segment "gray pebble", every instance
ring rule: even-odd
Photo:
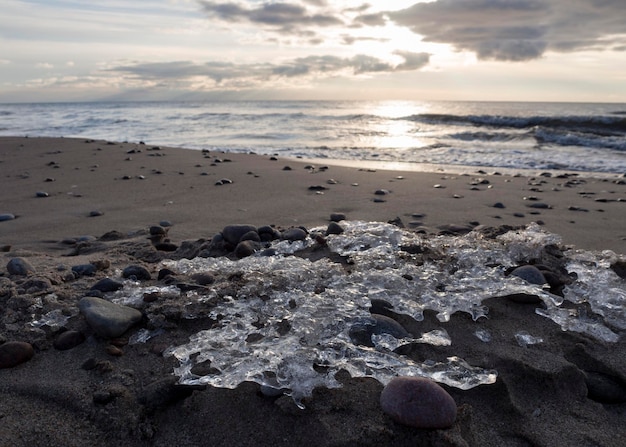
[[[0,214],[0,222],[5,221],[13,220],[17,217],[14,214],[6,213],[2,214]]]
[[[131,265],[127,267],[122,271],[122,278],[134,278],[141,281],[144,280],[151,280],[151,274],[145,267],[137,265]]]
[[[304,230],[300,228],[293,228],[282,232],[281,237],[282,239],[287,240],[292,242],[295,241],[301,240],[305,240],[307,236],[307,232]]]
[[[7,265],[7,270],[11,275],[24,276],[35,273],[34,267],[24,259],[17,257],[19,258],[14,258],[9,261]]]
[[[141,320],[142,316],[141,312],[133,308],[113,303],[106,300],[94,297],[84,297],[79,302],[78,306],[81,312],[85,317],[90,327],[99,335],[106,338],[112,338],[119,337],[132,326]]]
[[[541,285],[545,284],[546,280],[542,272],[536,267],[532,265],[526,265],[515,268],[510,274],[521,278],[527,282],[532,284]]]

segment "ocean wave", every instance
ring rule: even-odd
[[[460,126],[469,125],[479,127],[484,126],[496,128],[509,128],[518,129],[533,128],[538,126],[562,129],[569,129],[580,132],[585,132],[602,135],[626,135],[626,118],[619,116],[532,116],[526,117],[491,115],[463,115],[441,114],[419,114],[403,117],[397,119],[434,125],[456,125]]]

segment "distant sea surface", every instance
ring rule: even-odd
[[[49,136],[136,142],[142,141],[148,144],[232,152],[250,152],[311,159],[386,162],[390,164],[418,168],[423,164],[439,166],[478,167],[485,169],[522,169],[579,171],[589,173],[626,173],[626,104],[445,102],[378,101],[255,101],[251,102],[135,102],[0,104],[0,136]]]

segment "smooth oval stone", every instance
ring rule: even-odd
[[[538,285],[542,285],[546,283],[546,280],[542,272],[536,267],[532,265],[526,265],[515,268],[511,273],[511,274],[521,278],[527,282]]]
[[[197,284],[202,285],[209,285],[215,282],[215,278],[211,275],[207,273],[201,273],[192,274],[191,279],[194,280]]]
[[[14,367],[31,359],[34,355],[34,351],[32,345],[26,342],[14,341],[10,341],[0,345],[0,369]]]
[[[36,197],[41,198],[49,197],[49,194],[47,192],[43,191],[37,191],[36,193]]]
[[[78,307],[85,317],[90,327],[99,335],[106,338],[112,338],[119,337],[133,325],[141,320],[142,316],[141,312],[136,309],[113,303],[103,299],[95,297],[84,297],[79,302]]]
[[[69,330],[62,333],[56,338],[53,344],[54,348],[62,351],[71,349],[79,345],[85,341],[85,335],[78,331]]]
[[[24,259],[17,257],[19,258],[14,258],[9,261],[7,265],[7,270],[11,275],[24,276],[35,273],[34,267]]]
[[[103,278],[94,284],[91,288],[91,290],[96,290],[100,291],[104,293],[117,291],[123,287],[123,283],[114,280],[110,278]]]
[[[349,336],[354,343],[366,346],[374,346],[374,345],[371,339],[372,335],[388,334],[398,339],[406,338],[411,336],[401,324],[389,317],[378,314],[372,314],[371,319],[353,324],[349,331]]]
[[[346,215],[342,213],[333,213],[331,214],[330,215],[330,220],[333,222],[339,222],[343,220],[346,220]]]
[[[251,240],[245,240],[238,243],[234,251],[235,255],[240,259],[250,256],[255,253],[256,249],[258,248],[258,244]]]
[[[268,242],[274,240],[280,239],[280,232],[274,228],[268,225],[257,228],[262,242]]]
[[[122,271],[122,278],[129,278],[133,277],[140,281],[145,280],[151,280],[151,274],[145,267],[137,265],[131,265],[127,267]]]
[[[456,419],[457,409],[455,401],[441,386],[429,379],[417,377],[396,377],[387,384],[381,394],[380,401],[383,411],[395,421],[402,424],[418,428],[430,429],[447,428],[453,425]]]
[[[281,234],[282,239],[287,240],[293,242],[293,241],[304,240],[306,239],[307,235],[306,231],[300,228],[292,228],[285,231]]]
[[[5,221],[13,220],[16,218],[14,214],[6,213],[2,213],[4,214],[0,214],[0,222]]]
[[[255,226],[244,224],[240,224],[236,225],[229,225],[225,227],[222,231],[222,236],[227,242],[233,246],[236,246],[244,235],[252,231],[257,232],[257,228]]]

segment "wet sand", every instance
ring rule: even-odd
[[[168,333],[142,344],[128,345],[128,337],[146,324],[145,319],[116,340],[98,337],[77,311],[76,304],[100,277],[117,277],[122,268],[136,263],[147,267],[156,285],[160,261],[176,254],[157,250],[148,239],[150,226],[168,223],[167,238],[177,248],[185,241],[197,246],[231,224],[274,225],[280,228],[327,226],[332,213],[342,213],[348,220],[387,221],[430,235],[506,226],[516,227],[534,222],[562,237],[562,249],[569,247],[626,254],[626,181],[625,177],[591,178],[570,174],[502,175],[489,171],[464,174],[416,172],[336,166],[250,154],[230,154],[78,139],[0,137],[0,215],[13,215],[15,219],[0,221],[0,241],[4,262],[0,276],[0,341],[24,341],[34,346],[34,358],[17,366],[0,370],[0,445],[32,446],[299,445],[339,446],[366,445],[424,446],[581,445],[622,446],[626,439],[626,351],[623,338],[612,344],[579,333],[567,332],[534,312],[536,306],[500,299],[488,299],[489,318],[479,320],[482,327],[497,335],[491,343],[482,343],[473,335],[477,324],[466,314],[456,314],[445,324],[428,314],[422,323],[402,316],[393,316],[413,335],[444,327],[454,342],[451,347],[413,346],[402,354],[419,361],[458,355],[470,363],[498,370],[498,382],[464,391],[446,388],[458,406],[457,420],[449,430],[424,430],[399,425],[380,409],[379,398],[383,386],[371,379],[354,379],[340,374],[343,389],[317,389],[304,410],[297,409],[289,397],[269,398],[262,396],[257,385],[245,383],[234,390],[214,388],[193,391],[172,385],[174,361],[161,355],[168,346],[184,343],[190,335],[207,327],[206,319],[188,320],[165,315]],[[57,307],[71,317],[62,328],[32,328],[32,316]],[[60,351],[52,346],[63,330],[81,332],[87,340],[71,349]],[[37,271],[24,277],[9,274],[4,265],[17,256],[27,260]],[[86,262],[101,266],[94,276],[72,277],[67,270]],[[514,334],[523,329],[545,341],[527,348],[516,343]]]

